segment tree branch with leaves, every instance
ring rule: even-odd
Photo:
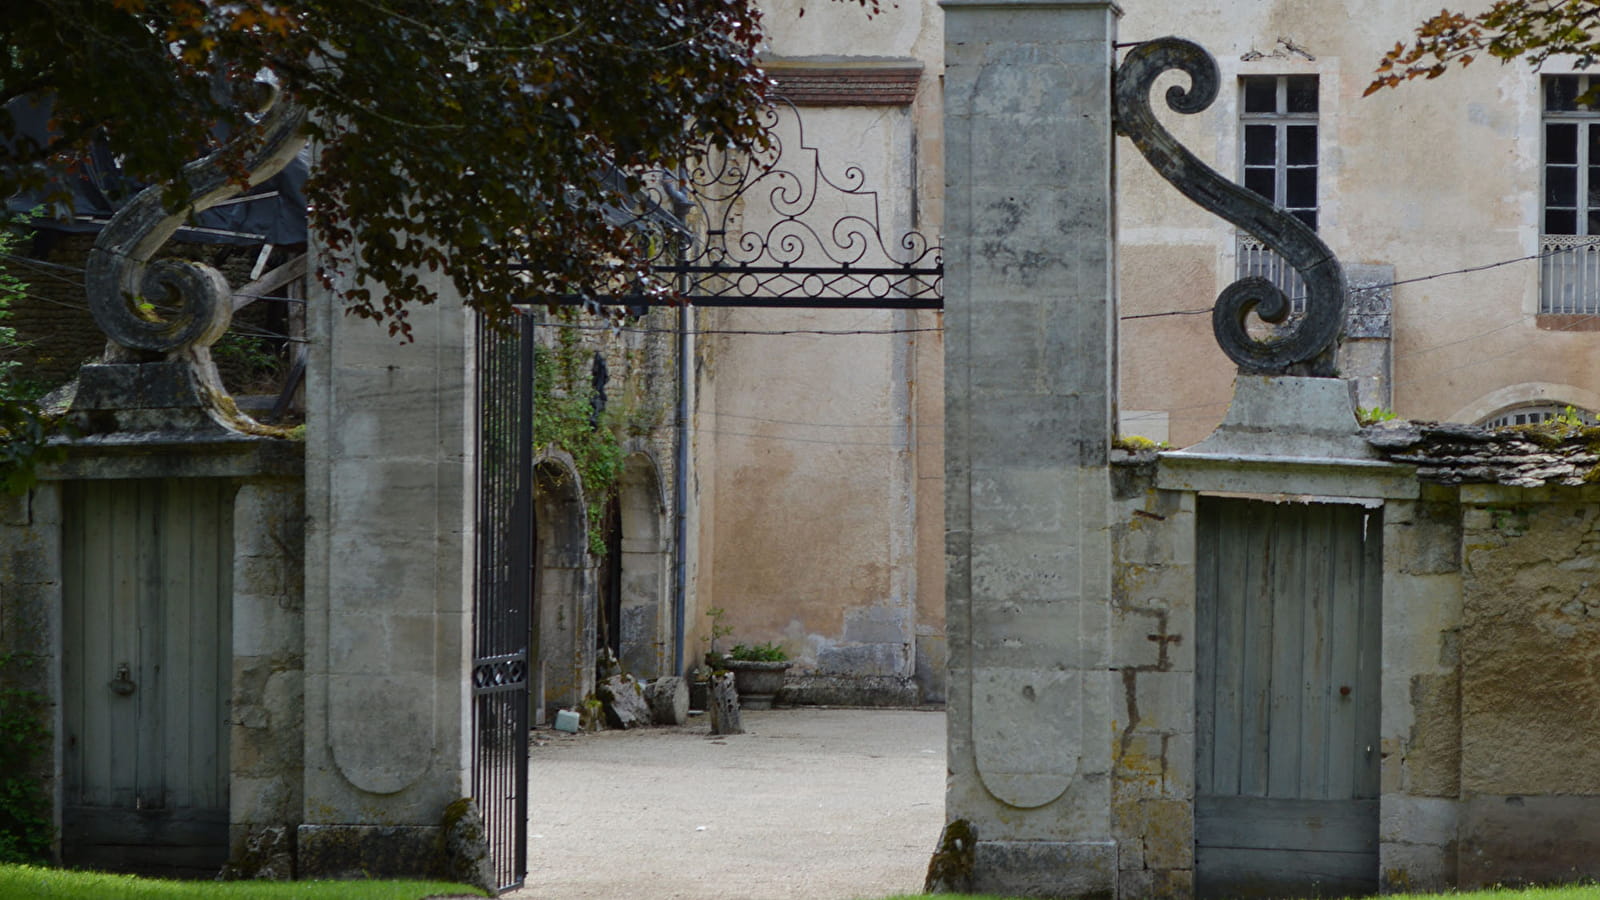
[[[647,281],[647,265],[636,234],[616,212],[636,206],[643,170],[677,163],[697,139],[737,151],[760,145],[767,80],[756,61],[762,37],[756,0],[571,0],[561,3],[473,0],[33,0],[0,16],[0,89],[20,102],[51,105],[52,138],[43,146],[16,133],[9,116],[0,113],[0,195],[50,188],[58,174],[83,164],[91,141],[104,137],[136,180],[173,185],[167,205],[182,208],[181,167],[217,146],[216,133],[245,134],[258,126],[242,89],[261,71],[271,72],[288,101],[305,106],[319,157],[306,189],[324,284],[339,289],[350,313],[386,321],[393,332],[407,333],[406,308],[436,299],[425,272],[442,271],[470,305],[502,314],[513,300],[553,295],[584,297]],[[241,153],[220,162],[238,168]]]
[[[1420,24],[1412,43],[1398,42],[1380,61],[1374,81],[1366,88],[1366,95],[1418,78],[1438,78],[1453,66],[1464,68],[1484,55],[1505,62],[1524,58],[1537,69],[1553,56],[1572,55],[1577,68],[1588,68],[1600,54],[1600,3],[1595,0],[1498,0],[1484,13],[1470,15],[1445,9]]]

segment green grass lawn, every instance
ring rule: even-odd
[[[0,900],[201,900],[393,900],[411,900],[444,895],[486,896],[482,891],[463,885],[439,882],[393,881],[315,881],[287,882],[249,881],[220,882],[208,881],[174,881],[16,865],[0,865]]]

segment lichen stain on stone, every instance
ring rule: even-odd
[[[1142,838],[1146,867],[1154,869],[1187,868],[1193,865],[1194,828],[1191,805],[1184,801],[1146,801],[1142,802],[1144,817]]]
[[[1580,563],[1595,552],[1600,507],[1592,503],[1543,503],[1517,510],[1527,529],[1513,536],[1491,519],[1488,527],[1506,538],[1499,546],[1475,548],[1465,573],[1461,661],[1462,790],[1503,794],[1600,793],[1600,745],[1588,734],[1589,718],[1574,712],[1600,709],[1600,618],[1589,613],[1600,601],[1600,573]],[[1481,539],[1481,530],[1468,536]]]
[[[1022,225],[1026,204],[1011,196],[1002,200],[996,200],[989,203],[987,208],[994,233],[1003,236],[1012,234]]]
[[[1414,723],[1407,744],[1405,760],[1407,792],[1414,795],[1449,797],[1458,795],[1461,754],[1460,679],[1456,672],[1446,674],[1418,675],[1412,678],[1410,691]]]

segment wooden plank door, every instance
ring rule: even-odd
[[[72,866],[175,875],[213,876],[226,859],[228,813],[228,714],[231,677],[232,486],[220,479],[84,481],[65,486],[63,649],[63,857]]]
[[[1201,498],[1197,528],[1196,894],[1201,897],[1349,896],[1377,891],[1381,570],[1381,510],[1346,504],[1272,503],[1239,499]]]

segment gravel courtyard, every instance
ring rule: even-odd
[[[803,709],[742,712],[746,734],[713,738],[703,716],[682,728],[572,735],[539,729],[531,755],[530,872],[524,888],[507,896],[524,900],[564,898],[738,900],[851,900],[919,890],[944,818],[945,717],[942,711]]]

